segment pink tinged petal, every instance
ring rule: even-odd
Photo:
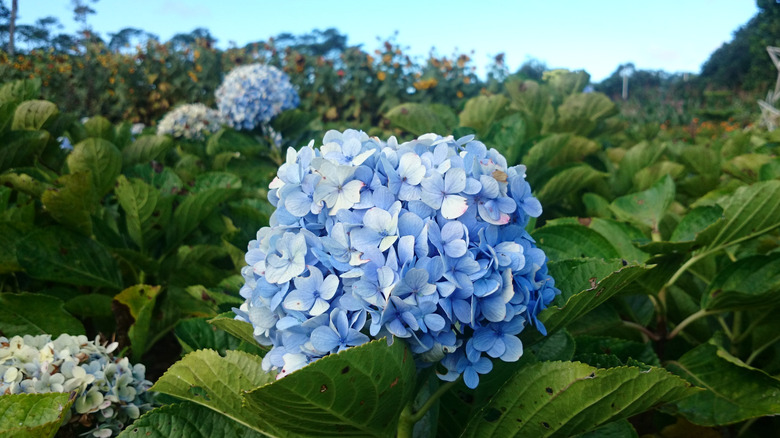
[[[458,195],[446,195],[441,207],[441,212],[444,218],[449,219],[455,219],[463,215],[468,209],[466,198]]]
[[[280,188],[286,184],[278,177],[275,177],[269,185],[270,190],[271,189],[276,189]]]
[[[360,258],[363,254],[363,253],[356,251],[351,252],[351,256],[349,264],[353,266],[358,266],[369,262],[371,260],[364,260]],[[343,273],[342,276],[344,276]]]

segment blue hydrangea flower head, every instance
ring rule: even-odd
[[[200,140],[204,139],[206,135],[213,133],[219,130],[224,122],[219,112],[209,108],[202,104],[186,104],[178,106],[166,114],[157,126],[157,135],[170,135],[175,138],[183,138],[193,140]]]
[[[217,107],[228,125],[239,130],[251,130],[259,126],[263,126],[280,113],[286,110],[296,108],[300,102],[299,96],[285,73],[275,67],[261,64],[251,64],[237,67],[230,71],[216,91]]]
[[[141,364],[131,365],[127,358],[114,357],[112,353],[118,347],[117,342],[107,345],[96,340],[90,342],[86,336],[72,336],[64,334],[52,340],[51,335],[0,337],[0,395],[9,394],[63,392],[76,392],[76,399],[65,421],[91,424],[92,429],[82,435],[104,438],[118,435],[127,425],[136,419],[144,412],[152,409],[153,393],[147,391],[153,384],[145,378],[145,367]]]
[[[546,257],[524,229],[530,218],[541,215],[541,207],[525,179],[525,166],[508,167],[502,155],[470,136],[459,139],[428,134],[400,145],[393,136],[385,142],[358,131],[328,131],[318,149],[313,142],[297,151],[291,148],[270,187],[269,199],[276,209],[268,226],[259,230],[256,239],[249,243],[241,295],[247,300],[236,312],[238,319],[252,323],[257,341],[272,348],[263,360],[263,367],[284,376],[320,358],[381,337],[404,339],[409,344],[419,368],[441,363],[439,378],[452,381],[462,375],[469,388],[477,387],[480,376],[492,371],[493,360],[516,361],[523,355],[523,345],[518,336],[528,324],[545,331],[537,316],[559,293],[547,272]]]

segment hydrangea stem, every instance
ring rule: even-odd
[[[701,318],[719,312],[717,311],[710,311],[702,309],[692,314],[685,319],[678,325],[674,329],[666,338],[671,339],[678,335],[683,329],[696,320]]]
[[[455,381],[447,382],[441,385],[416,412],[413,407],[414,400],[411,400],[404,408],[399,419],[397,438],[412,438],[415,423],[421,420],[430,409],[437,402],[439,398],[452,388],[460,379],[456,379]]]

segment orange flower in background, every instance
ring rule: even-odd
[[[456,95],[458,98],[462,98],[464,97],[464,93],[462,91],[458,90],[456,94]]]
[[[377,73],[377,77],[379,81],[384,81],[386,78],[386,73],[382,71],[381,71]]]
[[[424,79],[416,81],[413,85],[414,88],[419,91],[419,90],[423,90],[432,88],[438,85],[438,81],[434,78],[430,78],[428,79]]]

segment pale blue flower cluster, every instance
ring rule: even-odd
[[[276,208],[268,227],[261,228],[247,250],[241,294],[247,301],[236,312],[237,318],[252,323],[257,341],[272,347],[263,360],[265,370],[277,369],[282,377],[321,357],[385,336],[406,339],[420,367],[439,361],[447,371],[438,373],[443,380],[453,380],[462,374],[468,387],[477,387],[479,376],[492,370],[492,360],[517,361],[524,351],[518,336],[528,322],[546,333],[537,316],[559,293],[547,272],[546,257],[525,230],[530,217],[538,217],[542,211],[539,201],[532,196],[523,165],[508,168],[505,158],[471,136],[458,139],[430,134],[400,145],[393,136],[385,143],[360,131],[327,132],[319,149],[313,148],[314,141],[297,151],[291,148],[270,187],[269,199]]]
[[[136,419],[144,412],[151,409],[152,394],[147,391],[152,385],[145,377],[145,367],[141,364],[131,365],[127,358],[114,358],[111,353],[118,347],[116,343],[105,345],[96,340],[90,342],[86,336],[72,336],[64,334],[53,340],[50,335],[28,336],[0,337],[0,395],[25,393],[76,392],[76,398],[68,418],[94,427],[87,433],[95,437],[105,438],[118,434],[131,422]]]
[[[191,140],[203,140],[206,135],[216,132],[222,127],[223,120],[219,112],[204,105],[199,104],[184,104],[176,107],[165,115],[158,125],[157,130],[157,135],[170,135],[175,138],[183,138]]]
[[[299,105],[300,100],[287,75],[275,67],[261,64],[252,64],[237,67],[230,71],[216,92],[217,107],[229,126],[242,130],[251,130],[266,123],[283,111],[295,108]]]

